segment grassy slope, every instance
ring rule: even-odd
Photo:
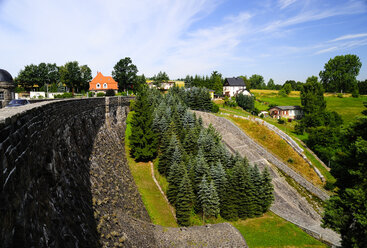
[[[171,211],[166,201],[160,192],[158,188],[154,182],[151,175],[151,169],[149,163],[139,163],[135,162],[133,158],[131,158],[129,151],[130,151],[128,138],[131,133],[131,127],[129,122],[133,113],[134,112],[130,112],[128,117],[125,138],[125,146],[126,154],[130,169],[143,201],[146,208],[153,223],[159,225],[171,227],[177,227],[177,224]]]
[[[264,216],[257,218],[244,220],[240,220],[232,223],[241,233],[244,237],[246,241],[250,248],[257,247],[323,247],[327,247],[327,246],[315,239],[308,235],[299,228],[293,224],[288,222],[281,218],[271,212],[267,212]]]
[[[297,171],[307,179],[314,184],[322,186],[322,182],[313,169],[305,162],[303,158],[288,145],[285,141],[272,131],[264,126],[251,121],[233,117],[229,116],[228,118],[233,121],[236,125],[245,130],[247,134],[274,154],[278,156],[282,161],[286,163],[292,168]],[[294,162],[288,162],[291,158]]]

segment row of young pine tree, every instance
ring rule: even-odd
[[[190,218],[193,213],[202,214],[203,218],[222,217],[228,220],[242,219],[261,215],[268,210],[273,200],[273,188],[270,175],[266,168],[261,174],[257,166],[250,166],[247,160],[242,158],[237,154],[233,156],[221,142],[221,137],[213,127],[204,128],[201,118],[197,119],[195,115],[189,110],[183,93],[176,89],[172,89],[165,96],[151,90],[146,92],[147,96],[137,98],[136,105],[142,105],[138,102],[142,100],[149,102],[148,113],[151,117],[151,121],[145,120],[140,122],[140,126],[151,122],[151,135],[157,139],[153,142],[158,149],[157,154],[159,158],[158,169],[160,174],[164,175],[168,180],[167,198],[176,209],[176,215],[179,225],[186,226],[190,225]],[[136,111],[135,116],[139,110],[135,107]]]

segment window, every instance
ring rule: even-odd
[[[107,88],[107,83],[104,83],[103,86],[103,88]]]
[[[4,92],[0,92],[0,100],[4,100]]]
[[[96,86],[97,90],[98,89],[101,87],[99,83],[97,83]]]

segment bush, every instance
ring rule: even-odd
[[[88,92],[88,97],[94,97],[95,95],[95,93],[93,92]]]
[[[115,96],[115,91],[111,89],[108,89],[106,92],[106,96]]]
[[[219,111],[219,106],[213,102],[212,103],[212,112],[214,113],[218,113]]]
[[[293,164],[294,163],[294,159],[293,158],[289,158],[287,161],[288,163]]]
[[[328,180],[327,180],[324,186],[325,189],[331,191],[335,189],[337,187],[333,184],[335,183],[333,183]]]
[[[73,98],[73,94],[69,92],[64,92],[63,94],[55,95],[54,94],[54,98]]]
[[[284,124],[285,122],[285,120],[281,118],[278,119],[278,124]]]
[[[354,89],[352,92],[352,97],[357,98],[359,97],[359,94],[358,89]]]
[[[247,111],[251,111],[254,110],[254,100],[255,100],[253,96],[244,95],[241,93],[236,96],[236,103],[242,108]]]
[[[338,93],[337,96],[339,98],[343,98],[343,94],[342,93]]]
[[[238,106],[236,102],[233,98],[229,98],[227,95],[224,99],[224,105],[231,107],[236,107]]]
[[[287,97],[288,95],[284,89],[283,87],[278,93],[279,95],[283,97]]]
[[[294,128],[296,134],[302,135],[304,133],[305,129],[304,125],[301,124],[303,123],[297,123]]]
[[[102,92],[98,92],[97,95],[97,97],[104,97],[105,95],[106,94]]]

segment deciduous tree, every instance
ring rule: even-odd
[[[362,63],[357,55],[346,54],[348,55],[343,55],[337,56],[329,60],[324,66],[324,70],[319,73],[324,89],[328,92],[351,92],[355,87],[357,82],[356,79],[359,73]]]
[[[121,91],[125,91],[128,89],[132,89],[136,79],[138,70],[136,66],[132,62],[131,58],[127,57],[124,58],[119,61],[118,61],[114,67],[112,72],[112,76],[114,80],[118,82],[118,86],[120,93]]]

